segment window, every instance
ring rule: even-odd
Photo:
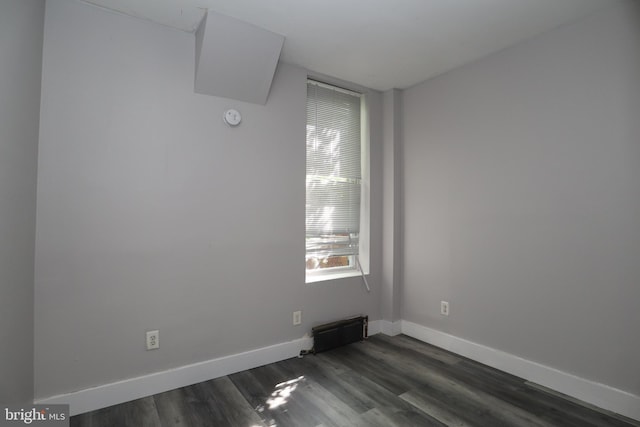
[[[362,232],[363,225],[368,225],[368,219],[363,222],[363,186],[368,168],[363,160],[367,158],[362,129],[364,125],[362,95],[357,93],[309,80],[307,86],[306,167],[306,261],[307,282],[331,277],[360,274],[360,260],[362,245]]]

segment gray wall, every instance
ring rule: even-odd
[[[46,5],[35,273],[36,321],[36,398],[53,395],[300,338],[315,324],[360,313],[379,319],[381,196],[380,166],[382,153],[380,132],[381,96],[372,92],[374,121],[372,196],[372,294],[365,293],[360,277],[305,285],[304,264],[305,132],[306,70],[280,63],[266,107],[193,93],[195,36],[72,1],[59,0]],[[243,115],[243,123],[233,130],[222,123],[222,113],[228,108],[237,108]],[[147,329],[160,329],[160,350],[148,352],[143,347]],[[292,326],[292,311],[303,310],[303,327]]]
[[[414,87],[404,92],[404,218],[405,224],[403,318],[436,329],[640,395],[640,342],[637,329],[640,324],[640,133],[640,4],[631,2],[552,32]],[[451,316],[439,316],[439,300],[450,300]]]
[[[33,344],[34,334],[33,307],[34,285],[33,279],[35,231],[37,162],[44,9],[44,0],[2,0],[0,6],[0,276],[0,403],[28,404],[33,402]]]

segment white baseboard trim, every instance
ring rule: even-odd
[[[397,321],[393,322],[386,320],[380,320],[380,328],[381,328],[380,332],[384,334],[389,336],[393,336],[398,335],[402,333],[401,328],[401,321]]]
[[[382,331],[382,323],[385,321],[379,320],[375,320],[373,321],[369,321],[368,324],[367,332],[369,336],[381,333]]]
[[[118,404],[231,374],[237,372],[298,356],[301,350],[313,347],[313,339],[309,337],[299,339],[253,350],[238,354],[223,357],[124,380],[65,394],[48,397],[36,400],[35,404],[70,404],[70,415],[75,415]]]
[[[631,393],[573,375],[508,353],[407,321],[401,320],[401,332],[404,334],[500,370],[514,375],[606,410],[640,421],[640,397]]]

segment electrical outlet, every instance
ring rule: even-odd
[[[146,349],[149,350],[158,349],[159,347],[159,333],[158,329],[153,331],[147,331],[146,334]]]
[[[301,325],[302,321],[302,312],[300,311],[296,311],[294,312],[293,313],[293,325]]]
[[[441,301],[441,305],[440,309],[441,315],[448,316],[450,312],[449,303],[450,302],[445,301]]]

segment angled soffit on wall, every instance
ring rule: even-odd
[[[196,33],[196,42],[195,93],[218,96],[259,104],[266,104],[270,89],[284,41],[284,36],[268,31],[256,26],[209,10],[205,15]]]

